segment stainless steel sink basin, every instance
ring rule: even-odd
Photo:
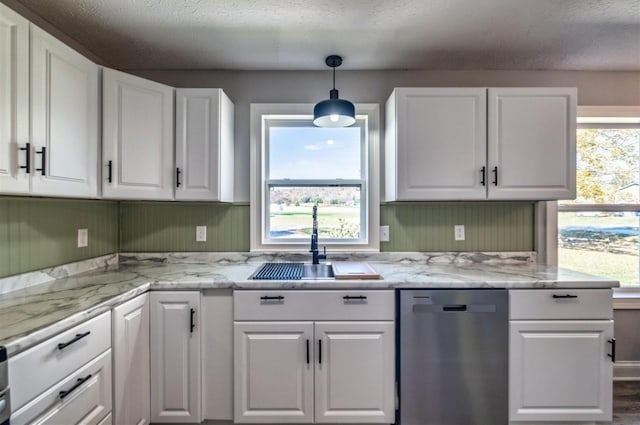
[[[265,263],[249,278],[260,280],[334,280],[333,266],[329,263],[315,264],[295,263]]]
[[[334,273],[332,265],[328,263],[316,264],[318,265],[310,264],[304,264],[303,273],[303,279],[322,280],[334,279]]]

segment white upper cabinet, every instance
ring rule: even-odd
[[[34,159],[32,175],[32,194],[80,197],[98,197],[97,174],[99,70],[97,65],[37,27],[31,25],[31,134],[33,138]]]
[[[31,152],[29,141],[29,22],[5,6],[0,3],[0,193],[29,193],[29,179]]]
[[[573,88],[490,88],[488,92],[488,151],[490,175],[489,198],[506,200],[523,199],[574,199],[576,194],[576,116],[577,90]]]
[[[229,202],[233,200],[234,160],[234,105],[221,89],[176,89],[176,186],[175,199],[180,200],[200,200]]]
[[[103,70],[103,198],[173,200],[174,168],[173,154],[174,126],[174,88],[138,77],[110,69]]]
[[[4,6],[0,4],[0,193],[14,193],[71,197],[98,197],[97,177],[99,70],[97,65]]]
[[[386,105],[386,200],[439,200],[486,199],[486,189],[482,184],[481,173],[486,161],[486,88],[399,88],[394,90]]]
[[[385,200],[390,201],[454,200],[537,200],[570,199],[575,197],[576,146],[575,141],[577,92],[575,88],[502,88],[490,89],[482,88],[396,88],[386,103],[386,179]]]

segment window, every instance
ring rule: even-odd
[[[377,250],[379,245],[377,233],[370,230],[378,228],[379,192],[378,177],[378,105],[357,105],[356,124],[345,128],[320,128],[312,125],[311,105],[253,104],[251,108],[252,175],[251,180],[251,249],[269,251],[285,249],[308,251],[312,226],[312,208],[317,205],[319,242],[331,250]]]
[[[575,200],[558,202],[558,266],[620,280],[621,286],[638,286],[640,281],[640,247],[639,243],[640,215],[640,113],[619,108],[615,111],[599,108],[579,108],[577,139],[577,196]]]

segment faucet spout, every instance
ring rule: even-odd
[[[318,243],[318,234],[317,211],[317,205],[314,205],[312,212],[312,227],[311,244],[310,251],[312,254],[312,264],[319,264],[319,259],[326,259],[326,246],[324,249],[323,254],[319,254]]]

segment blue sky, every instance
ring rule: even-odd
[[[334,128],[304,127],[270,127],[270,154],[269,161],[270,179],[331,179],[335,178],[348,179],[360,179],[360,127]]]

